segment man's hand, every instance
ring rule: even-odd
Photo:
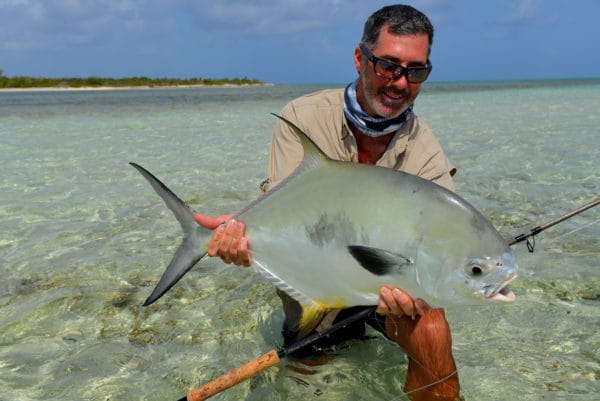
[[[404,390],[411,401],[453,401],[458,399],[460,389],[456,367],[452,354],[452,342],[449,325],[445,318],[444,309],[433,309],[422,299],[413,300],[410,296],[399,288],[384,286],[381,289],[377,312],[386,316],[385,325],[387,335],[401,347],[409,357],[409,361],[406,384]]]
[[[247,238],[245,236],[245,223],[232,219],[232,215],[222,215],[215,218],[197,213],[193,216],[196,222],[206,228],[213,230],[215,231],[208,245],[207,250],[208,255],[212,257],[219,256],[224,262],[228,264],[232,263],[238,266],[250,267],[250,256]]]
[[[428,313],[430,309],[429,305],[420,299],[414,300],[405,292],[399,288],[387,286],[381,286],[380,295],[378,304],[377,313],[384,315],[389,315],[398,317],[407,316],[414,317],[417,315],[424,315]]]

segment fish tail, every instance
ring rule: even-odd
[[[182,242],[152,293],[144,303],[144,306],[150,305],[157,300],[182,278],[192,267],[206,255],[206,245],[213,232],[197,224],[194,219],[195,211],[168,188],[157,178],[147,170],[141,166],[135,163],[129,163],[135,168],[147,179],[157,194],[162,198],[165,203],[173,213],[181,225],[184,235]]]

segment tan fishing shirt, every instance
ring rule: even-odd
[[[331,159],[345,161],[358,162],[358,152],[355,138],[349,127],[343,111],[344,103],[344,89],[328,89],[300,97],[287,104],[281,112],[281,116],[294,123],[313,140],[316,145]],[[413,114],[405,124],[398,130],[381,158],[377,161],[376,165],[410,173],[432,181],[451,190],[455,190],[452,178],[456,170],[445,155],[439,143],[425,122]],[[303,150],[299,139],[285,123],[279,120],[274,130],[271,147],[268,178],[261,185],[261,193],[271,189],[291,174],[300,163],[303,157]],[[301,318],[302,308],[298,303],[281,291],[277,292],[281,296],[286,317],[286,334],[295,338]],[[330,325],[339,311],[332,311],[320,322],[314,322],[316,330],[320,330]]]
[[[358,152],[355,138],[350,129],[343,112],[344,100],[344,89],[328,89],[300,97],[287,104],[280,114],[295,124],[310,137],[327,156],[334,160],[358,162]],[[395,169],[419,176],[454,191],[452,176],[456,170],[445,155],[439,143],[425,122],[414,115],[398,130],[381,158],[377,161],[376,165]],[[261,190],[265,191],[280,183],[299,165],[303,157],[303,151],[299,139],[283,121],[279,121],[274,130],[271,147],[268,179],[261,186]]]

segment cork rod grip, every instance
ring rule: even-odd
[[[267,369],[278,364],[280,360],[276,350],[271,351],[243,365],[228,372],[203,386],[190,391],[187,396],[187,401],[202,401],[231,387],[246,380]]]

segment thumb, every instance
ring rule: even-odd
[[[431,306],[424,301],[425,300],[419,298],[415,300],[415,308],[418,314],[422,316],[429,314],[432,310]]]
[[[216,228],[223,223],[230,219],[234,215],[230,214],[226,215],[221,215],[216,217],[212,217],[198,213],[195,213],[194,216],[195,221],[200,225],[208,229],[212,230]]]

